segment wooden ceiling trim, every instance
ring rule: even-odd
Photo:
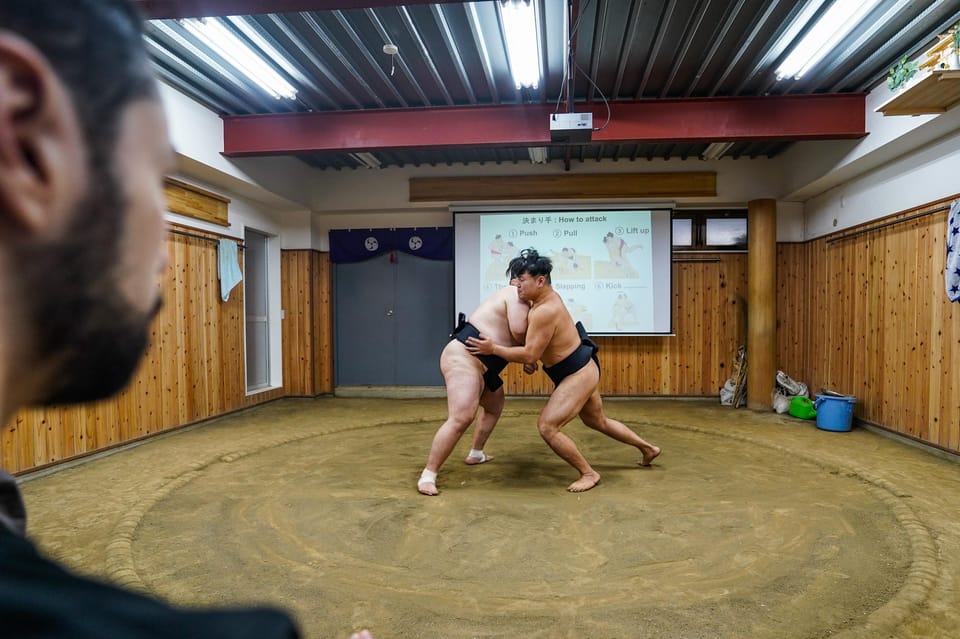
[[[593,200],[704,197],[716,197],[716,172],[662,172],[658,173],[634,173],[536,176],[501,176],[426,178],[409,178],[409,202],[473,202],[533,200]]]

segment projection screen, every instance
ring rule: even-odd
[[[484,299],[508,282],[505,272],[509,261],[525,248],[533,248],[553,261],[552,282],[574,319],[582,321],[589,333],[596,335],[663,335],[672,333],[671,312],[672,290],[671,265],[672,229],[670,208],[579,209],[573,210],[558,208],[529,210],[516,208],[508,210],[454,210],[455,260],[455,311],[468,314]]]

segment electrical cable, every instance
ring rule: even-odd
[[[603,126],[598,128],[594,128],[593,131],[599,131],[605,129],[611,120],[611,111],[609,103],[602,91],[587,73],[574,62],[573,66],[582,73],[600,95],[607,109],[607,120]],[[572,27],[567,42],[567,51],[569,51],[580,26],[584,14],[592,1],[593,0],[586,0],[580,10],[576,21]],[[564,71],[561,81],[561,88],[555,106],[554,113],[559,113],[560,104],[567,88],[567,81],[569,70],[568,65],[564,64]],[[572,103],[573,97],[568,95],[568,100]]]
[[[593,129],[593,131],[600,131],[607,127],[611,120],[611,108],[609,102],[600,88],[579,65],[575,65],[576,69],[584,76],[597,91],[600,95],[602,100],[606,107],[607,111],[607,119],[603,126]]]

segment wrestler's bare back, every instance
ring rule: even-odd
[[[491,336],[500,343],[514,345],[522,344],[527,330],[527,316],[529,309],[528,304],[519,300],[515,286],[505,286],[482,302],[468,317],[468,321],[478,329],[480,333]],[[442,351],[440,364],[442,370],[449,366],[464,364],[482,371],[483,367],[479,360],[470,354],[462,343],[452,339]]]

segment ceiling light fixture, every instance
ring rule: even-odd
[[[369,169],[377,169],[381,167],[381,162],[372,153],[366,152],[360,152],[356,153],[349,153],[350,157],[361,165]]]
[[[517,89],[524,87],[538,88],[541,76],[540,33],[536,12],[535,3],[530,0],[501,0],[499,7],[511,72]]]
[[[733,146],[734,142],[715,142],[708,145],[700,157],[704,160],[715,160],[721,157]]]
[[[863,18],[877,4],[879,0],[835,0],[792,50],[776,71],[777,80],[788,78],[798,79],[816,64],[840,42]],[[799,15],[796,24],[805,25],[821,4],[811,3],[804,12]]]
[[[222,22],[215,18],[182,19],[181,24],[192,34],[214,50],[235,68],[275,98],[285,98],[291,100],[296,98],[297,90],[266,62],[261,55],[240,38]],[[281,57],[271,46],[267,54],[276,58]]]

